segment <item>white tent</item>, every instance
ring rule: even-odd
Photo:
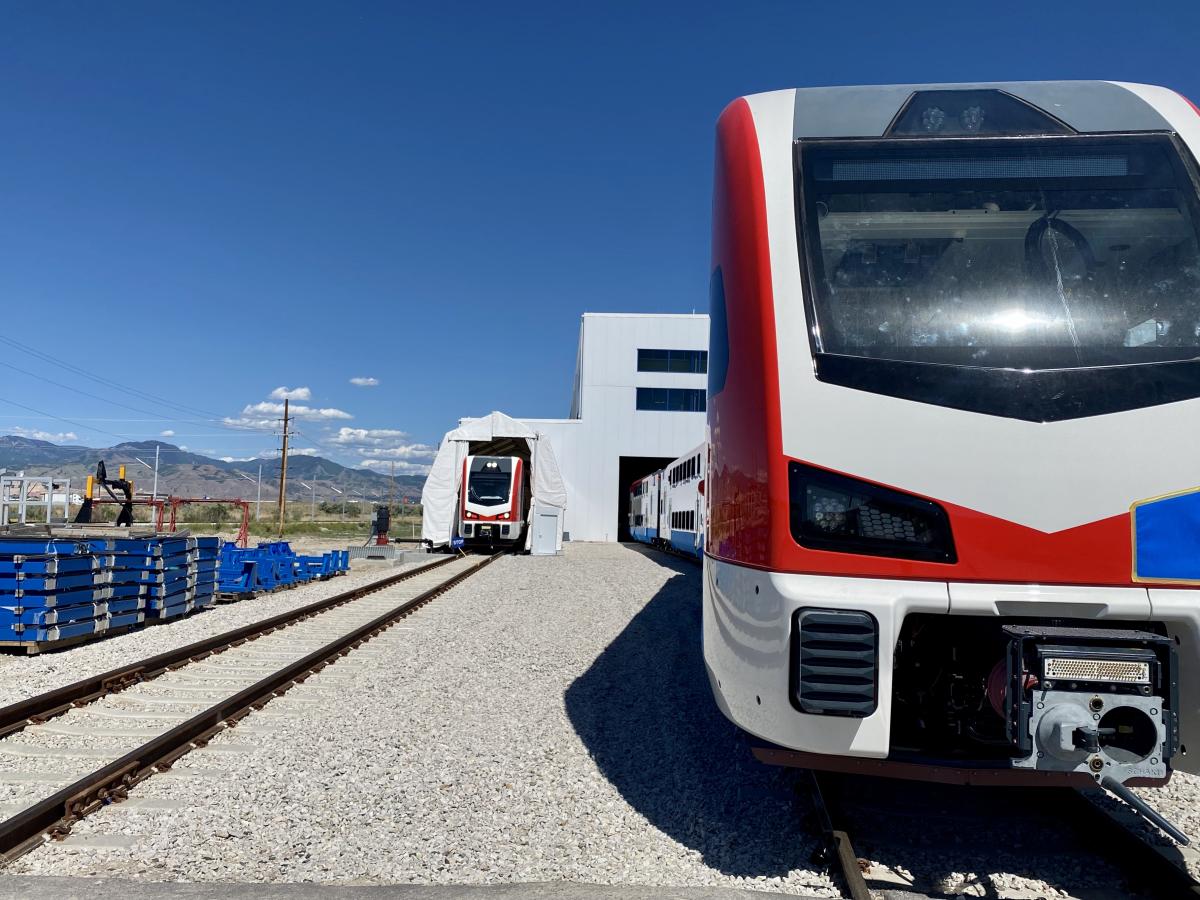
[[[506,446],[523,443],[527,447],[531,473],[531,504],[526,513],[526,523],[531,523],[534,507],[552,507],[560,511],[566,509],[567,493],[551,444],[527,425],[500,412],[493,412],[487,416],[460,420],[459,426],[444,436],[422,491],[422,539],[434,547],[447,546],[455,530],[459,507],[458,503],[463,461],[471,453],[505,455]],[[532,540],[532,528],[526,528],[526,549]],[[559,520],[558,547],[561,551],[561,514]]]

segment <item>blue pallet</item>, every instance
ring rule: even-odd
[[[100,585],[108,582],[105,573],[89,572],[60,575],[47,575],[22,573],[8,575],[0,573],[0,594],[21,591],[41,592],[43,593],[70,590],[83,587],[94,587],[98,582],[98,574]]]
[[[111,588],[106,585],[101,587],[85,588],[62,592],[38,593],[34,592],[0,593],[0,604],[10,606],[20,606],[30,608],[52,608],[104,601],[111,595]]]
[[[17,631],[0,626],[0,641],[11,642],[18,642],[22,644],[51,643],[72,638],[99,633],[103,629],[99,621],[94,619],[62,625],[56,625]]]
[[[145,608],[146,602],[145,598],[139,597],[120,599],[115,599],[107,601],[107,606],[109,614],[126,613],[141,610]]]
[[[180,603],[191,601],[195,595],[194,589],[189,589],[172,594],[164,597],[152,597],[146,598],[146,609],[153,610],[161,610]]]
[[[161,585],[143,585],[145,595],[149,597],[164,597],[196,586],[196,579],[191,576],[184,575],[164,581]]]
[[[164,571],[176,568],[183,568],[197,561],[194,552],[189,553],[160,557],[130,556],[126,557],[116,556],[113,566],[114,569],[140,571]]]
[[[19,556],[0,557],[0,575],[11,575],[15,574],[55,576],[88,572],[94,572],[101,568],[102,558],[92,555],[66,556]]]
[[[171,555],[194,549],[196,539],[188,537],[158,537],[154,538],[114,538],[90,539],[85,543],[92,552],[113,552],[118,554],[157,557]]]
[[[143,596],[144,588],[141,584],[118,584],[109,586],[109,599],[120,599],[135,598]]]
[[[8,557],[13,555],[66,556],[85,554],[89,552],[85,543],[73,540],[61,539],[44,540],[36,541],[25,539],[12,539],[0,537],[0,556]]]
[[[29,608],[0,606],[0,626],[8,627],[52,625],[91,619],[104,615],[108,611],[107,604],[102,602],[55,608]]]
[[[106,630],[110,630],[133,625],[142,624],[145,618],[145,613],[141,611],[136,611],[109,616]]]
[[[152,620],[161,620],[173,618],[185,615],[193,609],[193,601],[187,600],[166,607],[148,608],[145,613],[146,618]]]

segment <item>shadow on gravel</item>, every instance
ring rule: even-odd
[[[702,854],[705,864],[729,876],[782,877],[793,869],[810,869],[811,843],[801,830],[793,772],[760,764],[752,757],[747,739],[722,716],[712,699],[701,653],[701,569],[688,562],[656,557],[655,561],[676,572],[565,694],[566,713],[602,772],[631,806],[667,835]]]

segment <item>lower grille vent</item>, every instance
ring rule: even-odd
[[[805,609],[797,612],[793,640],[793,698],[799,709],[806,713],[865,718],[876,709],[877,661],[878,634],[875,620],[868,613],[837,610]]]

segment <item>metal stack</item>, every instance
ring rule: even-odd
[[[213,536],[195,538],[196,550],[195,573],[195,591],[194,604],[197,609],[207,608],[215,603],[220,579],[220,558],[221,538]]]
[[[134,604],[127,604],[125,592],[115,599],[111,579],[111,557],[101,552],[93,552],[87,544],[74,540],[52,540],[0,539],[0,645],[25,647],[89,637],[141,621],[139,591],[133,591]]]
[[[239,548],[232,543],[226,543],[221,549],[220,578],[219,589],[222,597],[228,599],[240,599],[314,580],[323,580],[349,572],[349,552],[340,550],[329,551],[319,555],[299,555],[294,552],[287,541],[262,542],[255,548]]]

